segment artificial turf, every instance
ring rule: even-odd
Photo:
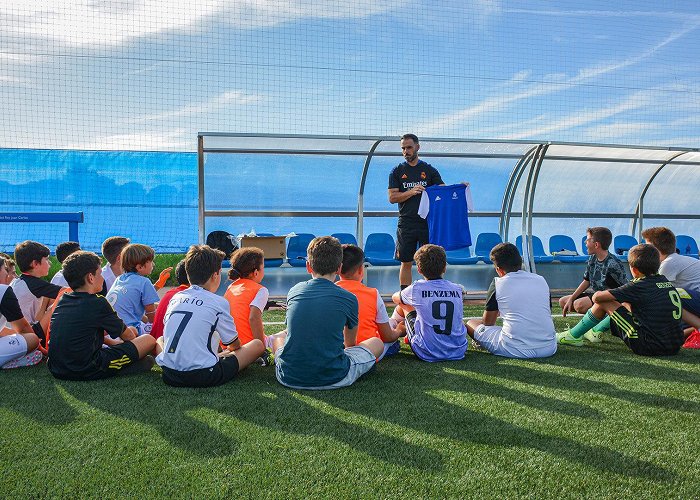
[[[471,351],[463,361],[432,364],[418,361],[406,346],[350,388],[321,392],[288,390],[276,382],[273,368],[252,366],[231,383],[212,389],[175,389],[162,384],[157,367],[149,374],[85,383],[54,380],[44,365],[0,372],[0,449],[2,453],[0,497],[308,497],[520,497],[697,498],[700,494],[700,436],[700,351],[684,350],[675,357],[646,358],[633,355],[619,340],[607,336],[602,344],[561,348],[553,358],[529,361],[511,360]],[[269,323],[283,321],[283,311],[268,311],[263,318]],[[479,307],[467,307],[466,316],[480,315]],[[280,330],[283,325],[267,324],[267,334]],[[554,319],[560,329],[567,320]]]

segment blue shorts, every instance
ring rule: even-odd
[[[376,359],[373,353],[368,349],[362,346],[352,346],[344,349],[345,354],[350,358],[350,367],[347,375],[341,380],[333,384],[326,386],[309,387],[303,386],[293,386],[282,381],[279,372],[279,366],[276,364],[276,376],[279,383],[285,386],[293,389],[314,390],[323,390],[340,388],[350,386],[363,375],[370,371],[376,365]],[[282,353],[283,347],[276,350],[275,357],[278,358]]]
[[[487,326],[482,324],[474,330],[473,338],[484,348],[488,350],[492,354],[510,358],[524,359],[549,357],[556,353],[557,347],[556,341],[553,341],[551,346],[536,348],[519,348],[509,346],[503,342],[502,326]]]
[[[685,289],[681,288],[677,288],[677,290],[681,299],[682,306],[684,310],[687,310],[691,313],[700,316],[700,292],[693,290]]]

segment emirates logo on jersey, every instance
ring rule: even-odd
[[[425,172],[421,172],[420,177],[422,179],[426,179],[426,174]]]
[[[408,178],[407,174],[403,174],[401,178],[403,179],[407,179]]]

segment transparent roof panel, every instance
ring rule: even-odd
[[[481,154],[492,155],[497,154],[522,156],[536,144],[525,143],[502,143],[470,141],[459,142],[446,140],[442,141],[427,139],[421,139],[420,146],[420,155],[424,156],[428,155],[430,156],[442,154]],[[382,141],[376,150],[376,154],[394,154],[399,157],[401,156],[400,142],[397,138]]]
[[[664,214],[681,213],[696,214],[700,212],[698,205],[698,193],[700,193],[700,165],[677,165],[670,163],[663,168],[654,179],[644,197],[644,211],[648,213]]]
[[[289,151],[291,153],[301,151],[342,151],[351,154],[366,154],[370,149],[375,141],[371,139],[325,138],[260,136],[256,137],[244,136],[213,136],[204,136],[204,145],[205,151],[211,149],[235,149],[268,151],[273,150]]]
[[[560,145],[552,144],[548,149],[545,156],[549,158],[555,157],[576,158],[584,159],[588,162],[600,161],[601,159],[624,160],[628,160],[632,162],[636,160],[657,162],[661,164],[671,158],[678,153],[663,149],[628,148],[620,147],[584,146],[572,145]]]

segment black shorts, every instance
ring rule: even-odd
[[[176,387],[193,387],[197,388],[217,386],[228,382],[236,376],[239,370],[239,364],[236,356],[231,356],[222,358],[212,367],[187,371],[180,371],[163,367],[163,381],[167,384]]]
[[[403,225],[399,225],[397,229],[397,241],[396,245],[395,258],[402,262],[413,262],[416,250],[423,245],[428,244],[429,240],[429,235],[427,223],[423,223]]]
[[[662,347],[658,345],[651,345],[644,341],[644,327],[634,315],[624,306],[620,306],[611,316],[611,321],[610,326],[612,334],[622,339],[625,344],[636,354],[646,356],[655,356],[672,355],[677,353],[680,346],[676,347],[670,345],[666,347]]]
[[[146,356],[142,359],[139,359],[138,350],[132,342],[124,342],[124,343],[100,349],[99,355],[98,366],[90,371],[67,373],[51,373],[57,378],[69,380],[98,380],[108,378],[119,375],[125,375],[148,372],[154,364],[154,360],[152,356]]]

